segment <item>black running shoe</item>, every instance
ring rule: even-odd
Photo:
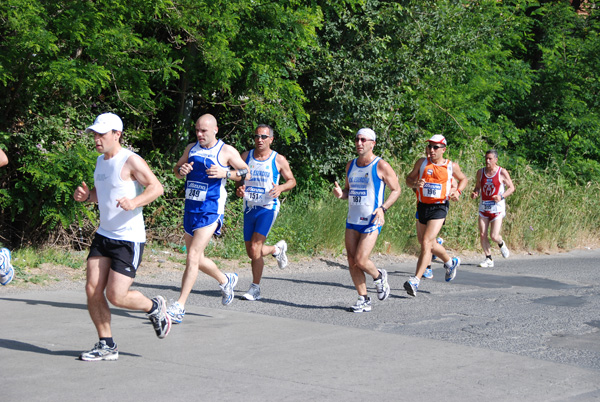
[[[171,327],[171,320],[166,311],[167,311],[165,299],[161,296],[156,297],[152,299],[158,306],[154,312],[146,314],[152,323],[157,336],[157,337],[161,339],[166,337],[170,331]]]

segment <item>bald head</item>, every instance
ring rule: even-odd
[[[215,117],[213,115],[209,114],[204,114],[198,118],[197,123],[201,122],[212,125],[216,127],[217,125],[217,121]]]
[[[216,118],[210,114],[203,114],[197,121],[195,127],[196,135],[199,142],[202,147],[212,147],[216,142],[216,135],[218,131],[217,122]]]

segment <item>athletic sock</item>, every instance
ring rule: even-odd
[[[153,313],[158,307],[158,303],[153,299],[151,299],[151,300],[153,304],[152,308],[147,312],[149,314]]]
[[[492,256],[490,255],[486,255],[486,258],[490,260],[492,260]]]
[[[382,279],[382,275],[381,271],[377,271],[379,272],[379,274],[377,278],[375,278],[375,281]]]
[[[112,337],[107,337],[109,338],[100,338],[100,341],[104,341],[109,348],[113,348],[114,346],[114,342]]]
[[[275,256],[280,255],[278,254],[282,251],[278,248],[280,247],[274,246],[275,248],[275,252],[271,255],[275,257]]]
[[[498,245],[501,249],[503,247],[504,243],[503,241],[502,243],[498,243]]]

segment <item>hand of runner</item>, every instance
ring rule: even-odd
[[[335,181],[334,184],[333,194],[339,199],[341,199],[343,195],[343,191],[339,185],[337,181]]]

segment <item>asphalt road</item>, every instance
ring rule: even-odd
[[[118,362],[80,362],[76,357],[96,341],[95,332],[87,314],[83,290],[19,291],[0,289],[0,323],[1,401],[58,400],[192,400],[297,401],[429,400],[460,401],[577,401],[600,400],[600,250],[583,250],[548,256],[514,256],[506,260],[497,259],[495,269],[478,268],[475,260],[463,262],[454,281],[446,284],[441,264],[434,265],[434,279],[422,281],[417,298],[408,296],[401,285],[414,271],[414,260],[387,266],[392,293],[389,299],[380,303],[369,280],[374,310],[356,315],[347,309],[357,298],[345,265],[331,261],[325,270],[292,264],[284,270],[267,269],[262,284],[262,300],[253,302],[238,299],[250,284],[249,270],[241,270],[235,300],[229,307],[220,306],[220,293],[214,281],[201,275],[187,304],[184,322],[174,327],[166,340],[157,340],[144,314],[113,308],[113,332],[121,353]],[[178,295],[179,278],[159,284],[150,279],[136,282],[135,287],[150,296],[161,294],[172,300]]]

